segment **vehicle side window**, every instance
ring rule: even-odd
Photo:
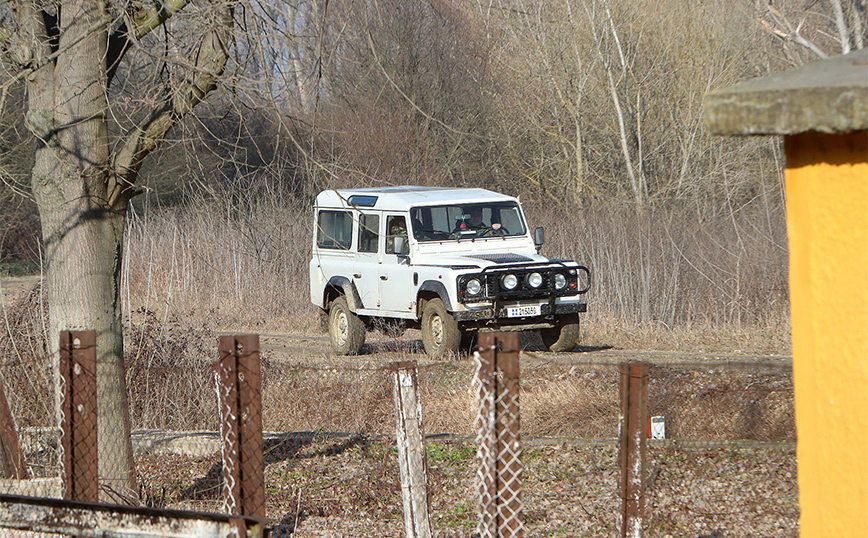
[[[404,216],[389,216],[387,219],[387,230],[386,253],[391,254],[406,254],[409,250],[409,246],[406,240],[408,236],[407,229],[406,220]],[[405,237],[404,247],[404,251],[399,253],[395,252],[394,241],[394,237]]]
[[[378,251],[379,226],[379,215],[361,213],[359,221],[359,229],[358,252],[375,253]]]
[[[343,211],[320,211],[318,218],[317,245],[319,248],[328,249],[349,250],[351,245],[352,237],[352,225],[353,221],[350,213]]]

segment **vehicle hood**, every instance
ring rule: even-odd
[[[421,265],[463,268],[472,267],[484,268],[507,264],[540,263],[548,262],[549,258],[536,254],[530,254],[526,253],[518,254],[506,252],[484,253],[440,254],[420,254],[413,257],[412,265]]]

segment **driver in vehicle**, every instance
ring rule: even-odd
[[[460,221],[456,227],[455,232],[470,231],[476,231],[488,229],[497,230],[501,229],[501,224],[498,222],[494,222],[490,225],[485,224],[483,221],[482,208],[479,206],[469,206],[464,213],[464,218]]]

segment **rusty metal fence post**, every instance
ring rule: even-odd
[[[259,339],[258,335],[241,335],[237,336],[221,336],[219,340],[219,351],[220,359],[217,366],[217,386],[221,436],[221,448],[223,464],[223,510],[228,513],[261,518],[265,518],[264,470]]]
[[[427,486],[427,460],[424,445],[420,403],[418,397],[417,363],[413,361],[406,362],[394,362],[389,365],[393,378],[396,425],[396,436],[404,515],[406,538],[430,538],[432,534],[429,517],[429,500]]]
[[[98,457],[96,367],[96,336],[94,331],[61,331],[60,336],[60,354],[59,359],[60,385],[61,458],[64,499],[98,502]]]
[[[517,332],[481,333],[479,337],[479,349],[474,355],[477,365],[477,374],[474,380],[478,396],[479,412],[477,420],[478,432],[477,442],[478,446],[480,517],[478,531],[480,538],[520,538],[524,536],[522,493],[522,474],[520,429],[519,382],[519,336]]]
[[[0,478],[26,479],[28,475],[26,466],[20,446],[18,434],[3,387],[4,383],[0,382]]]
[[[641,538],[643,531],[645,492],[647,408],[648,394],[648,364],[632,362],[620,364],[620,392],[621,412],[619,423],[619,438],[620,492],[622,501],[619,516],[619,537],[624,538]]]

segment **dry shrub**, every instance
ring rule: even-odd
[[[11,307],[3,308],[3,336],[0,340],[0,380],[3,384],[12,414],[15,418],[19,428],[30,427],[48,427],[54,425],[53,412],[53,381],[51,363],[46,344],[45,332],[48,324],[47,313],[43,306],[41,285],[37,284],[28,294],[17,301]]]
[[[161,322],[153,311],[141,308],[133,312],[125,334],[127,345],[126,377],[130,399],[130,411],[134,428],[153,428],[173,430],[217,429],[214,365],[216,358],[216,336],[207,328],[195,328],[187,326],[176,318]]]
[[[268,430],[287,431],[311,431],[322,430],[334,432],[391,432],[394,428],[392,393],[392,383],[387,370],[358,371],[310,369],[300,365],[275,364],[265,360],[263,364],[263,390],[264,428]]]
[[[471,380],[474,374],[470,362],[464,363],[454,363],[440,364],[435,368],[424,368],[419,370],[419,397],[422,404],[423,422],[426,434],[451,433],[462,435],[475,435],[474,426],[478,410],[475,397],[471,390]]]
[[[617,387],[618,380],[611,371],[602,371],[596,370],[552,380],[540,380],[522,387],[522,427],[525,432],[543,436],[607,438],[617,436],[617,419],[619,408]]]
[[[648,413],[665,417],[667,438],[706,441],[741,440],[770,441],[795,441],[793,386],[790,374],[726,369],[653,367],[650,371]],[[619,395],[619,373],[615,366],[571,367],[569,373],[529,376],[522,382],[522,430],[524,435],[590,438],[616,437],[620,410]]]
[[[198,201],[185,208],[154,211],[142,217],[131,216],[123,286],[127,308],[166,304],[170,310],[213,327],[235,330],[265,331],[285,330],[289,327],[314,332],[319,325],[308,296],[308,268],[312,230],[309,206],[300,205],[298,200],[283,195],[253,190],[244,195]]]
[[[678,438],[704,440],[730,440],[741,439],[761,441],[795,441],[794,402],[792,378],[790,373],[772,373],[718,369],[688,370],[672,368],[653,368],[649,383],[649,414],[665,416],[667,436]]]

